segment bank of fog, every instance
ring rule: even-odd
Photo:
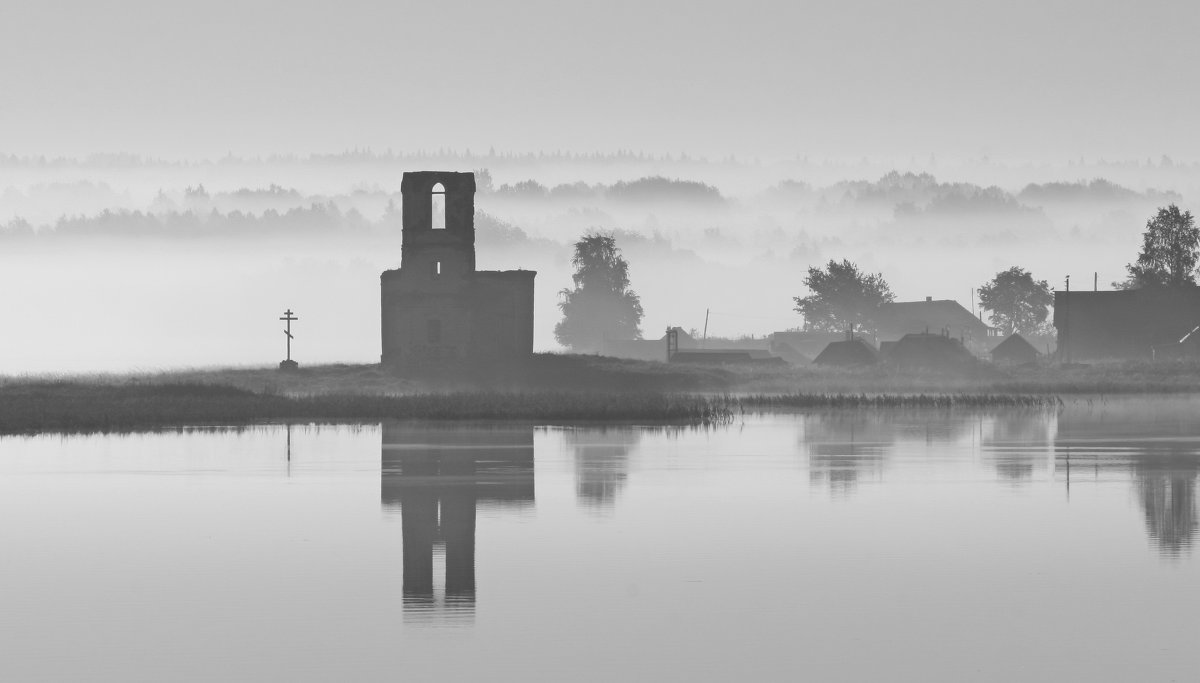
[[[703,330],[707,313],[710,336],[760,335],[802,325],[791,298],[806,293],[801,283],[806,269],[830,259],[849,259],[887,279],[900,300],[955,298],[970,310],[971,291],[1003,269],[1016,264],[1055,284],[1074,273],[1076,286],[1121,280],[1124,265],[1135,257],[1144,222],[1157,203],[1186,200],[1178,194],[1084,183],[1029,185],[1016,192],[961,183],[943,183],[929,175],[892,173],[873,181],[843,181],[819,188],[801,181],[781,181],[759,191],[730,197],[715,186],[658,179],[611,184],[572,183],[565,189],[520,181],[482,187],[476,199],[478,268],[538,270],[534,345],[541,350],[558,349],[553,335],[559,291],[571,285],[571,243],[589,230],[613,233],[630,264],[631,281],[645,308],[644,335],[657,338],[668,324]],[[303,362],[375,362],[379,352],[379,273],[400,263],[399,188],[313,194],[273,184],[265,188],[218,192],[192,186],[156,193],[145,207],[64,218],[37,227],[12,218],[5,227],[0,286],[20,295],[6,298],[7,333],[0,339],[0,370],[6,373],[136,369],[277,362],[285,352],[280,316],[286,307],[296,311],[294,355]]]

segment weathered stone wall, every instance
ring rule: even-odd
[[[406,172],[402,186],[404,204],[403,249],[401,267],[381,274],[381,318],[382,348],[381,359],[384,364],[409,368],[434,368],[445,365],[496,364],[521,360],[533,354],[533,271],[475,271],[473,211],[474,177],[471,173]],[[445,188],[446,229],[433,229],[431,191],[438,182]]]

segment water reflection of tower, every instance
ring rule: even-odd
[[[403,595],[405,612],[442,612],[459,616],[473,615],[476,595],[475,572],[476,513],[478,506],[504,508],[527,506],[534,502],[534,456],[532,427],[475,428],[384,425],[381,452],[381,503],[386,507],[400,507],[403,539]],[[445,558],[444,585],[439,589],[435,584],[435,560],[439,558]]]

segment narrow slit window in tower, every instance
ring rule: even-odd
[[[432,264],[431,273],[432,277],[436,278],[442,275],[443,271],[443,266],[441,261],[434,261]]]
[[[446,216],[445,187],[440,183],[436,183],[433,187],[431,192],[432,206],[432,229],[446,229]]]

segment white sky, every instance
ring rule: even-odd
[[[1200,157],[1196,122],[1200,108],[1200,3],[1148,1],[1118,3],[1093,0],[742,2],[704,0],[606,3],[529,0],[495,2],[128,1],[7,2],[0,6],[0,153],[70,155],[122,151],[169,157],[323,151],[362,147],[607,151],[621,148],[714,155],[825,156],[989,155],[1001,159]]]

